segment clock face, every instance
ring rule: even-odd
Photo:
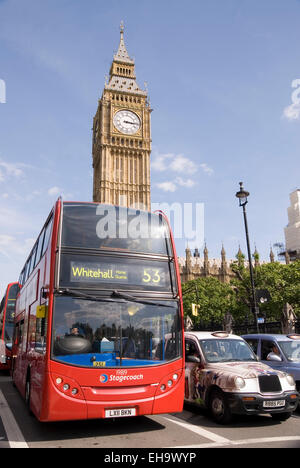
[[[135,134],[139,129],[141,125],[140,119],[139,118],[134,112],[127,110],[120,110],[122,111],[118,111],[114,116],[114,120],[113,118],[114,125],[118,130],[124,134],[131,135]]]

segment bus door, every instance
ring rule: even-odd
[[[40,284],[38,296],[39,296],[37,301],[31,305],[30,326],[30,335],[29,339],[30,353],[35,357],[32,361],[31,383],[32,387],[32,392],[31,397],[32,403],[37,409],[41,407],[43,395],[43,386],[46,362],[46,340],[48,316],[48,295],[44,294],[44,289]]]
[[[15,324],[13,343],[12,352],[12,373],[14,377],[16,384],[20,383],[22,376],[21,358],[22,352],[21,352],[23,340],[24,322],[24,313],[19,315],[18,319]]]

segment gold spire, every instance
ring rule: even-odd
[[[124,40],[124,24],[123,19],[120,24],[120,40],[119,47],[117,52],[114,56],[114,60],[119,61],[117,62],[125,63],[134,64],[134,60],[131,59],[127,51]]]

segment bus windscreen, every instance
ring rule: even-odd
[[[97,250],[102,249],[129,252],[138,252],[146,254],[170,256],[169,230],[165,221],[162,215],[123,207],[118,207],[110,205],[91,203],[75,203],[65,202],[63,205],[63,218],[61,243],[62,247]]]
[[[77,366],[90,367],[132,367],[162,364],[182,356],[181,328],[178,301],[168,301],[147,303],[125,302],[93,301],[75,297],[55,296],[52,338],[52,357],[57,361]]]

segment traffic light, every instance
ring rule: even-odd
[[[200,309],[200,305],[199,305],[192,303],[192,315],[194,316],[198,316],[198,310]]]

